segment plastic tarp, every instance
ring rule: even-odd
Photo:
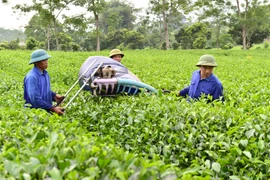
[[[102,56],[90,56],[89,58],[85,60],[85,62],[81,65],[80,70],[78,76],[79,77],[85,72],[92,63],[96,60],[96,61],[90,69],[84,76],[85,78],[89,78],[91,75],[100,64],[101,63],[103,63],[102,66],[110,66],[114,69],[116,70],[116,75],[113,77],[118,78],[128,79],[137,80],[137,78],[130,74],[129,73],[128,68],[126,67],[122,64],[110,58]],[[91,90],[89,87],[85,86],[84,90]],[[80,85],[84,84],[83,83],[80,79]],[[94,79],[95,78],[92,78],[92,82]]]

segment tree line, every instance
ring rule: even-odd
[[[26,43],[26,49],[43,48],[49,50],[78,51],[90,51],[116,48],[125,49],[145,49],[154,48],[167,50],[170,49],[205,49],[218,48],[229,49],[236,45],[241,45],[244,50],[248,49],[255,43],[262,43],[264,39],[269,37],[269,10],[270,6],[267,0],[262,1],[258,0],[155,0],[149,0],[148,7],[141,9],[135,8],[131,1],[125,0],[32,0],[32,5],[22,4],[18,4],[12,8],[18,13],[26,13],[35,12],[25,29]],[[80,12],[75,15],[69,15],[72,10],[80,8]],[[2,4],[8,1],[2,0]]]

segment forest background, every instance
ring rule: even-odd
[[[174,49],[210,49],[214,48],[231,49],[236,46],[240,45],[243,50],[250,49],[255,44],[265,43],[260,47],[267,48],[269,45],[268,40],[270,32],[269,29],[269,2],[257,0],[215,0],[211,1],[205,0],[186,0],[182,1],[176,0],[152,0],[148,1],[148,6],[143,8],[135,8],[134,1],[126,0],[93,0],[89,1],[83,0],[59,0],[55,1],[51,0],[47,1],[32,0],[32,3],[26,4],[17,4],[13,6],[14,13],[20,14],[20,16],[32,15],[27,25],[17,30],[12,30],[0,28],[0,49],[27,49],[32,50],[38,48],[49,50],[74,51],[95,51],[106,50],[114,48],[119,48],[123,50],[131,49],[160,49],[165,50]],[[1,7],[12,1],[2,0]]]

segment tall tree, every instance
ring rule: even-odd
[[[138,32],[134,31],[131,31],[124,28],[124,29],[117,30],[115,31],[111,31],[108,35],[106,40],[108,48],[112,49],[120,46],[126,47],[129,49],[143,49],[144,42],[144,38],[143,35]]]
[[[151,0],[150,3],[152,5],[152,9],[151,9],[154,14],[161,15],[163,24],[164,34],[164,38],[166,45],[166,49],[167,51],[170,47],[169,37],[168,20],[168,16],[167,16],[169,9],[169,3],[164,0]]]
[[[75,1],[73,0],[47,0],[41,1],[37,0],[33,0],[31,5],[23,4],[16,4],[15,9],[19,10],[26,13],[34,11],[35,12],[43,19],[44,23],[47,27],[47,38],[48,50],[50,50],[50,48],[51,30],[52,28],[55,36],[57,50],[59,50],[60,49],[58,35],[58,31],[57,20],[64,9],[68,9],[68,5]]]
[[[45,43],[48,50],[51,49],[50,44],[51,44],[50,41],[51,38],[50,33],[50,28],[48,28],[48,24],[49,22],[44,19],[45,18],[37,14],[33,16],[28,23],[27,27],[26,25],[25,28],[25,33],[28,38],[31,37],[32,37],[41,42],[42,42],[46,40],[48,41]]]
[[[265,23],[269,16],[269,9],[261,7],[268,4],[268,0],[233,0],[235,1],[229,0],[215,0],[211,1],[205,0],[198,0],[195,4],[199,9],[200,14],[199,15],[199,19],[209,19],[214,24],[217,29],[216,37],[217,41],[217,48],[219,44],[219,37],[220,33],[219,32],[221,27],[226,25],[227,19],[230,19],[230,24],[231,30],[235,35],[237,30],[241,29],[240,34],[242,42],[243,47],[244,51],[250,47],[250,40],[253,34],[260,29],[265,27],[267,23]]]
[[[64,32],[68,33],[72,38],[74,42],[75,42],[80,45],[84,42],[84,40],[89,36],[88,32],[89,33],[87,29],[90,23],[87,18],[83,17],[85,16],[81,14],[79,15],[77,15],[69,17],[65,17],[65,20],[63,24]],[[94,49],[96,49],[95,47]]]
[[[112,0],[107,2],[106,11],[101,12],[100,21],[100,26],[103,32],[106,34],[111,31],[114,31],[125,28],[129,30],[133,30],[135,21],[136,19],[135,13],[139,11],[131,5],[123,2],[121,2],[118,0]]]
[[[78,0],[74,3],[86,9],[88,13],[89,12],[92,12],[94,16],[96,32],[96,51],[100,51],[100,40],[99,23],[99,17],[100,15],[104,10],[106,6],[106,4],[105,0]]]
[[[182,49],[201,49],[205,48],[206,43],[211,37],[211,29],[209,29],[206,23],[197,22],[190,26],[182,29],[175,35],[175,38],[180,45],[181,45]]]
[[[259,26],[257,26],[263,22],[261,21],[265,21],[265,19],[268,19],[269,12],[265,12],[261,7],[268,4],[267,0],[262,1],[258,0],[236,0],[236,6],[235,8],[237,13],[237,17],[241,30],[243,49],[245,50],[249,48],[250,47],[249,40],[252,35]]]
[[[160,14],[162,18],[163,27],[164,31],[164,38],[166,45],[166,47],[167,51],[170,47],[169,33],[170,33],[169,27],[168,25],[170,21],[170,17],[173,17],[173,14],[177,13],[181,13],[185,11],[186,11],[188,6],[191,2],[190,0],[150,0],[150,8],[153,13],[154,14],[159,16]]]
[[[270,27],[269,23],[265,23],[270,21],[270,5],[266,5],[268,6],[261,6],[254,8],[250,8],[247,14],[248,18],[245,24],[246,24],[246,48],[248,49],[251,47],[253,43],[259,43],[263,42],[264,38],[267,38],[269,35],[269,31]],[[243,43],[242,34],[242,27],[237,16],[234,16],[234,18],[231,18],[230,30],[228,31],[237,42],[238,44],[242,44]]]
[[[157,50],[162,43],[163,35],[162,37],[160,36],[161,32],[160,24],[159,21],[151,20],[149,15],[146,16],[142,16],[141,18],[138,22],[135,29],[137,29],[135,30],[143,35],[144,35],[145,42],[144,46],[147,47],[157,48]]]
[[[211,0],[213,1],[205,0],[197,0],[195,4],[194,5],[194,12],[198,17],[198,21],[205,21],[209,22],[212,26],[214,31],[216,42],[216,48],[220,48],[220,36],[222,28],[225,28],[228,23],[228,20],[231,15],[231,8],[232,6],[231,1],[221,0]]]

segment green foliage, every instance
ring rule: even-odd
[[[79,45],[75,43],[71,43],[71,47],[72,51],[79,51],[80,50],[80,46]]]
[[[212,47],[208,45],[206,45],[205,49],[212,49]]]
[[[208,41],[211,37],[211,29],[208,28],[207,24],[206,24],[199,22],[198,23],[194,23],[194,24],[190,26],[179,30],[177,34],[176,33],[175,38],[178,43],[180,43],[182,49],[203,49],[206,45],[207,39]]]
[[[203,0],[200,0],[196,1],[194,6],[195,8],[195,12],[192,12],[198,15],[199,22],[200,21],[208,22],[211,26],[212,30],[212,38],[211,38],[213,45],[211,46],[218,48],[223,46],[227,43],[223,44],[220,44],[221,39],[220,38],[221,35],[227,32],[228,25],[227,27],[228,20],[231,16],[232,10],[231,12],[232,5],[231,1],[225,0],[215,0],[209,1]]]
[[[256,49],[261,49],[261,47],[259,46],[257,46]]]
[[[51,35],[54,34],[54,38],[56,39],[55,45],[55,49],[59,51],[58,37],[59,39],[58,34],[61,30],[58,25],[60,24],[58,21],[59,16],[62,11],[67,8],[69,4],[74,1],[69,1],[63,0],[65,1],[49,1],[39,2],[35,1],[30,5],[25,4],[21,5],[22,4],[17,4],[14,8],[18,10],[19,11],[27,13],[32,12],[36,12],[36,13],[31,19],[29,23],[29,25],[26,32],[28,35],[28,37],[32,36],[41,41],[45,39],[47,40],[47,49],[51,50],[50,45]],[[44,39],[39,39],[33,35],[37,32],[38,33],[36,34],[43,35],[38,38],[42,38]]]
[[[179,48],[180,44],[176,42],[175,41],[172,45],[172,47],[175,51],[176,50]]]
[[[235,16],[231,16],[230,23],[230,28],[229,32],[236,41],[238,44],[242,44],[244,46],[248,49],[255,43],[262,43],[264,38],[268,37],[270,32],[269,29],[269,25],[268,23],[264,23],[266,18],[268,18],[269,14],[269,3],[266,1],[255,1],[254,3],[248,4],[242,4],[243,8],[236,12],[239,14]],[[245,30],[246,32],[246,37],[245,35],[246,42],[245,46],[243,43],[242,35]]]
[[[72,42],[72,39],[68,34],[60,32],[58,35],[59,39],[59,43],[62,51],[78,51],[80,49],[80,45],[76,43]]]
[[[39,48],[39,41],[38,41],[33,37],[29,37],[26,42],[26,48],[29,50],[33,50],[34,49]]]
[[[264,47],[266,50],[269,46],[269,42],[265,41],[264,43]]]
[[[108,2],[106,6],[106,11],[102,12],[100,16],[100,27],[105,34],[107,34],[112,31],[115,31],[121,29],[126,29],[133,30],[136,18],[135,14],[136,10],[129,4],[122,2],[121,2],[118,0],[112,0]]]
[[[193,45],[194,49],[203,49],[205,47],[207,39],[205,38],[207,37],[200,37],[196,38],[193,42],[192,47]]]
[[[166,42],[163,42],[160,46],[159,50],[160,49],[163,50],[166,50]]]
[[[2,41],[0,44],[0,48],[3,49],[9,49],[9,45],[8,41]]]
[[[146,10],[144,15],[141,15],[142,9],[135,8],[127,1],[112,0],[110,1],[98,0],[88,1],[84,0],[68,1],[34,1],[30,6],[21,3],[13,8],[17,10],[26,13],[35,12],[25,29],[25,33],[27,37],[33,37],[44,44],[40,47],[53,50],[61,50],[57,45],[57,38],[61,41],[61,37],[58,37],[58,33],[64,33],[71,37],[73,42],[80,46],[80,50],[88,51],[97,50],[97,36],[100,36],[100,42],[101,50],[108,49],[118,46],[123,42],[111,43],[112,35],[116,32],[125,29],[133,32],[124,38],[130,38],[128,44],[124,41],[124,47],[130,49],[143,49],[146,47],[160,49],[164,40],[169,40],[170,45],[173,49],[177,49],[174,37],[180,45],[180,49],[201,49],[213,47],[219,48],[224,46],[229,43],[238,44],[242,44],[242,27],[246,27],[247,46],[251,48],[253,43],[262,43],[264,38],[269,37],[269,23],[266,21],[269,16],[269,7],[267,1],[255,1],[249,4],[249,8],[242,8],[238,14],[237,7],[229,0],[216,0],[210,1],[202,0],[192,1],[188,0],[182,1],[177,0],[165,1],[149,1],[149,6]],[[18,38],[23,39],[23,32],[19,31],[18,32],[6,30],[0,28],[0,38],[7,38],[10,34],[14,33],[18,35],[10,40]],[[85,10],[75,16],[68,17],[65,10],[75,6]],[[59,45],[66,51],[70,51],[73,49],[69,43],[60,43]],[[193,25],[188,16],[193,16],[195,13],[198,18]],[[100,26],[97,33],[95,27],[97,19]],[[59,17],[63,17],[64,23],[58,21]],[[166,30],[169,30],[168,37],[164,36]],[[163,27],[163,21],[167,23],[167,27]],[[223,34],[227,36],[225,40],[221,37]],[[122,40],[124,37],[117,37]],[[244,13],[248,18],[245,19]],[[245,3],[240,5],[244,7]],[[205,24],[205,27],[199,24]],[[230,25],[227,24],[230,20]],[[210,40],[210,33],[212,38]]]
[[[20,48],[19,43],[19,38],[15,39],[17,40],[13,40],[8,43],[9,49],[14,50],[19,49]]]
[[[118,46],[123,43],[125,48],[132,49],[143,49],[144,40],[143,35],[135,31],[131,31],[126,29],[123,29],[119,30],[108,33],[106,40],[107,44],[107,48],[108,46],[110,50]]]
[[[223,47],[227,45],[228,44],[233,44],[234,41],[233,41],[232,37],[228,34],[222,34],[220,38],[220,47]]]
[[[142,93],[137,96],[120,96],[113,98],[95,98],[88,92],[82,91],[66,110],[64,116],[51,115],[42,110],[23,108],[23,91],[22,84],[24,76],[33,67],[28,65],[30,51],[19,51],[2,50],[0,58],[0,94],[1,107],[0,112],[0,179],[174,179],[268,179],[270,170],[269,151],[270,143],[269,130],[270,116],[270,102],[268,97],[270,92],[269,75],[268,69],[270,56],[267,49],[246,51],[236,50],[175,50],[171,51],[149,50],[124,50],[125,55],[122,62],[144,82],[160,90],[163,88],[177,91],[189,85],[192,72],[197,69],[195,65],[202,54],[212,54],[216,59],[219,66],[213,70],[223,84],[225,97],[225,103],[215,102],[209,105],[205,99],[191,103],[184,98],[177,97],[173,94],[150,95]],[[94,52],[63,52],[51,51],[48,72],[50,73],[52,89],[60,94],[64,94],[78,78],[78,73],[82,64],[89,56],[100,55],[108,56],[108,51]],[[80,89],[76,85],[73,91],[68,95],[65,104]]]
[[[231,43],[229,43],[220,48],[227,50],[227,49],[231,49],[235,46]]]

